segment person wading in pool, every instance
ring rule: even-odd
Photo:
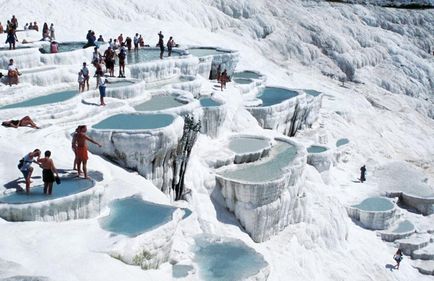
[[[106,83],[108,83],[108,81],[105,77],[103,72],[102,71],[98,71],[97,74],[97,88],[99,89],[100,97],[100,104],[101,106],[105,106],[104,98],[106,94]]]
[[[36,163],[38,162],[33,159],[39,160],[41,152],[39,149],[35,149],[34,151],[27,154],[19,161],[18,167],[19,169],[22,173],[24,177],[26,185],[25,190],[26,188],[26,194],[28,195],[30,191],[31,178],[33,171],[33,167],[31,167],[32,163]]]
[[[40,163],[41,168],[43,169],[42,172],[42,176],[44,184],[44,194],[50,195],[52,194],[52,190],[53,184],[56,179],[54,176],[55,173],[57,178],[59,178],[59,176],[57,170],[54,165],[54,163],[52,159],[50,159],[51,153],[51,152],[47,150],[44,154],[45,158],[41,158],[36,162]]]
[[[125,78],[125,68],[126,52],[127,52],[125,47],[125,43],[122,43],[119,54],[118,53],[119,63],[119,78]]]
[[[81,71],[83,75],[84,80],[84,84],[87,85],[87,91],[89,91],[89,80],[90,76],[89,75],[89,69],[87,67],[86,62],[83,62],[83,66],[81,70]],[[84,90],[84,85],[83,87],[83,92]]]
[[[78,176],[82,175],[81,174],[81,167],[83,167],[84,178],[88,179],[89,178],[87,174],[87,168],[88,152],[87,141],[89,141],[101,147],[101,144],[93,140],[86,135],[87,129],[86,125],[82,125],[75,139],[75,145],[77,153],[77,157],[78,161],[77,165],[78,171]]]
[[[171,36],[168,41],[167,44],[168,52],[168,56],[170,57],[172,53],[172,50],[175,45],[175,43],[172,36]]]

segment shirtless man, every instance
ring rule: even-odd
[[[87,171],[88,149],[86,141],[89,141],[101,147],[101,144],[93,140],[86,135],[87,129],[86,125],[82,125],[75,139],[75,144],[78,163],[77,161],[78,176],[80,176],[81,172],[81,164],[83,164],[83,166],[84,178],[88,179]]]
[[[36,156],[36,160],[39,160],[41,152],[39,149],[35,149],[34,151],[27,154],[20,160],[20,163],[18,167],[22,173],[25,179],[26,185],[26,194],[28,195],[30,190],[31,176],[33,171],[33,167],[31,167],[32,163],[37,163],[34,159]]]
[[[50,159],[51,153],[51,152],[47,150],[44,154],[45,157],[38,160],[37,162],[40,163],[41,168],[43,169],[42,174],[44,185],[44,194],[50,195],[52,194],[52,190],[53,184],[56,179],[55,180],[54,174],[56,174],[57,179],[59,176],[57,170],[54,165],[54,163],[52,159]]]

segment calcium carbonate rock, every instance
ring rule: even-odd
[[[18,69],[36,67],[41,65],[40,58],[40,53],[38,48],[20,48],[15,50],[0,50],[0,65],[2,69],[7,69],[8,64],[10,59],[13,59],[15,64]]]
[[[181,117],[173,115],[168,116],[172,116],[173,120],[170,124],[160,127],[149,129],[144,128],[130,129],[107,128],[103,129],[97,129],[93,128],[89,130],[89,136],[98,142],[102,144],[102,148],[92,144],[88,149],[93,153],[103,155],[115,161],[120,165],[124,167],[136,170],[140,174],[153,182],[160,189],[165,190],[171,186],[173,175],[171,158],[182,135],[183,127],[183,121]],[[149,116],[154,114],[148,113],[136,113],[135,115]],[[126,119],[125,123],[129,123],[128,119]]]
[[[219,185],[227,207],[234,212],[236,216],[254,241],[258,242],[262,242],[268,239],[282,230],[290,223],[297,221],[296,213],[295,209],[299,208],[301,203],[300,199],[303,182],[303,173],[306,163],[306,153],[303,147],[290,140],[277,137],[275,146],[271,150],[269,156],[257,162],[238,165],[218,170],[216,178]]]
[[[395,204],[387,198],[381,197],[372,197],[366,199],[359,204],[347,207],[347,211],[350,217],[355,220],[360,222],[362,226],[368,229],[378,230],[382,230],[387,229],[390,225],[394,223],[397,218],[397,213],[398,211]]]

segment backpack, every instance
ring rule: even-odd
[[[24,163],[24,158],[22,158],[21,160],[20,158],[18,165],[17,166],[20,171],[22,167],[23,167]]]

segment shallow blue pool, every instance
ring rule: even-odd
[[[220,106],[221,104],[221,103],[211,98],[207,97],[205,98],[200,98],[200,100],[199,100],[202,107],[213,107]]]
[[[400,222],[396,228],[392,229],[392,231],[390,232],[397,233],[405,233],[410,232],[415,230],[414,224],[407,220],[403,220],[405,221]]]
[[[389,200],[385,198],[381,197],[371,197],[364,200],[360,203],[352,206],[361,210],[368,211],[385,211],[392,210],[394,206],[394,204]]]
[[[174,118],[172,115],[164,114],[118,114],[105,119],[98,123],[92,126],[95,129],[102,129],[125,130],[133,130],[154,129],[168,126],[173,122]]]
[[[304,89],[304,93],[305,91],[306,93],[307,94],[315,97],[320,95],[322,93],[320,92],[315,90],[309,89]]]
[[[243,78],[236,78],[232,80],[234,81],[234,82],[238,84],[243,84],[243,85],[247,84],[251,84],[253,81],[254,80]]]
[[[198,57],[202,57],[212,55],[216,55],[220,54],[229,53],[228,51],[224,51],[218,50],[214,48],[190,48],[192,49],[187,49],[188,52],[194,56]]]
[[[68,52],[80,49],[83,49],[83,46],[87,43],[85,42],[65,42],[63,43],[58,43],[58,53]],[[46,45],[45,45],[39,50],[43,53],[50,53],[50,45],[48,44]],[[92,48],[95,46],[91,46]]]
[[[245,71],[241,72],[237,72],[233,74],[233,77],[236,78],[253,79],[258,79],[262,76],[257,73],[252,71]]]
[[[52,195],[43,195],[43,185],[31,187],[29,196],[24,192],[16,192],[0,197],[0,203],[17,204],[31,203],[44,201],[51,200],[64,197],[82,192],[91,188],[94,186],[94,181],[90,180],[75,178],[70,178],[66,179],[62,179],[60,186],[54,183],[52,193]]]
[[[134,237],[143,233],[154,229],[169,222],[172,218],[172,214],[177,209],[171,206],[157,204],[145,201],[140,196],[137,195],[112,201],[109,206],[110,208],[110,214],[107,216],[99,219],[100,226],[105,230],[114,233]]]
[[[349,143],[349,140],[346,138],[341,138],[343,139],[339,139],[336,143],[337,148],[338,147]]]
[[[139,104],[133,107],[138,111],[151,111],[160,110],[177,107],[185,104],[179,101],[178,101],[174,95],[155,95],[157,96],[152,96],[151,99],[143,103]]]
[[[269,146],[270,146],[270,144],[269,140],[265,139],[246,136],[243,136],[239,137],[235,137],[230,140],[229,145],[229,149],[238,154],[244,154],[246,153],[259,151],[263,150]]]
[[[140,50],[135,51],[134,49],[128,52],[127,53],[127,58],[126,63],[129,64],[133,64],[151,61],[160,59],[160,51],[156,49],[142,48],[138,49]],[[172,56],[177,58],[181,54],[177,51],[172,51]],[[164,57],[167,57],[168,52],[166,47],[164,54]]]
[[[295,146],[285,142],[278,141],[271,149],[269,156],[261,161],[239,166],[235,169],[222,171],[221,175],[229,179],[251,182],[264,182],[279,179],[282,175],[282,169],[288,166],[291,161],[296,157],[297,151]]]
[[[262,105],[263,107],[278,104],[286,100],[296,97],[299,94],[295,91],[294,91],[282,88],[272,87],[266,87],[262,93],[257,97],[262,100]]]
[[[56,103],[65,101],[72,98],[73,97],[77,94],[77,90],[65,90],[67,91],[58,92],[43,96],[42,96],[27,100],[17,103],[4,106],[0,108],[1,109],[19,108],[24,107],[31,107],[48,104]]]
[[[322,146],[313,145],[307,148],[308,153],[321,153],[327,151],[327,148]]]
[[[205,236],[200,236],[195,238],[194,261],[199,265],[199,273],[201,280],[211,281],[244,280],[249,277],[255,275],[263,268],[267,266],[267,264],[262,256],[253,249],[244,244],[241,240],[226,238],[212,238]]]

